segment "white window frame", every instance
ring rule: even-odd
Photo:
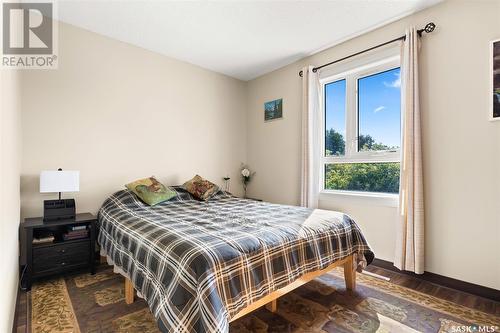
[[[367,151],[358,151],[358,84],[358,80],[365,77],[400,67],[400,61],[399,48],[389,48],[338,66],[320,74],[320,129],[320,148],[319,174],[320,190],[320,200],[333,195],[351,199],[356,197],[360,197],[391,206],[397,206],[399,194],[375,192],[335,190],[325,188],[325,164],[401,162],[401,150]],[[346,122],[345,127],[346,133],[345,156],[325,156],[325,104],[325,85],[337,81],[346,79],[346,111],[345,116]]]

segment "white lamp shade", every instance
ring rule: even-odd
[[[79,192],[79,171],[42,171],[40,174],[40,193],[67,192]]]

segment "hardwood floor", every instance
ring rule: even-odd
[[[27,302],[28,299],[26,291],[19,290],[16,305],[14,324],[13,332],[20,333],[29,332],[31,331],[28,325],[29,321],[28,318],[28,314],[29,308]]]
[[[406,287],[432,296],[451,301],[458,304],[498,316],[500,316],[500,303],[495,301],[449,288],[401,273],[392,271],[372,265],[369,265],[366,270],[373,273],[390,278],[392,283]]]
[[[477,310],[500,317],[500,302],[496,302],[488,299],[445,287],[420,279],[416,277],[371,265],[366,268],[367,271],[381,276],[390,278],[390,282],[432,296],[450,301]],[[18,297],[16,309],[15,325],[13,331],[18,333],[31,331],[31,315],[29,312],[30,306],[26,291],[20,291]]]

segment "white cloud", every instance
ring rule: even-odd
[[[397,73],[395,74],[396,78],[395,80],[390,82],[385,82],[384,80],[383,84],[387,87],[395,88],[399,88],[401,85],[401,78],[400,73]]]
[[[372,111],[375,113],[377,113],[387,108],[384,106],[380,106],[376,108]]]

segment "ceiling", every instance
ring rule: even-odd
[[[243,80],[249,80],[286,65],[318,51],[395,20],[436,4],[442,0],[346,0],[324,1],[58,1],[58,17],[61,21],[168,56]]]

